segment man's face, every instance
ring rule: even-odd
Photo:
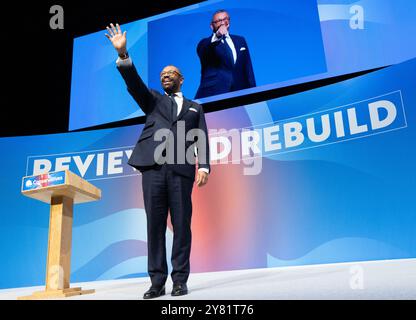
[[[221,26],[225,26],[229,31],[230,24],[230,20],[229,16],[227,12],[221,12],[216,14],[215,14],[211,23],[211,27],[213,31],[213,32],[217,32],[217,31]]]
[[[160,75],[160,76],[162,87],[167,94],[175,93],[180,91],[181,90],[181,86],[184,80],[183,77],[180,72],[179,69],[173,66],[166,66],[162,71]]]

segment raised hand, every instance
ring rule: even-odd
[[[116,28],[111,22],[110,27],[107,26],[106,28],[108,32],[109,33],[104,35],[112,42],[112,44],[118,53],[120,55],[124,55],[127,51],[126,46],[127,48],[127,40],[126,35],[127,31],[122,32],[120,27],[119,24],[116,24]]]
[[[225,25],[221,25],[223,26],[220,26],[216,32],[217,37],[220,38],[223,36],[228,34],[228,30],[226,26]]]

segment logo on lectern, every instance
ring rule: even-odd
[[[65,184],[65,171],[59,171],[61,172],[56,172],[29,177],[25,177],[23,181],[23,191],[26,191],[38,189],[64,184]]]

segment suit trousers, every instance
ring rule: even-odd
[[[191,232],[192,201],[191,196],[194,181],[188,177],[182,176],[175,173],[172,169],[172,165],[163,164],[155,166],[142,172],[142,183],[145,209],[147,220],[148,269],[148,272],[153,286],[159,287],[165,284],[168,276],[168,269],[166,257],[166,236],[168,212],[169,210],[174,233],[171,260],[173,269],[171,275],[173,283],[186,283],[190,272]]]

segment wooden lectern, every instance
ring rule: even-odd
[[[50,213],[49,232],[46,277],[46,286],[45,291],[35,292],[30,296],[19,297],[18,299],[24,300],[54,298],[60,298],[85,294],[94,293],[96,290],[83,290],[80,288],[70,288],[70,267],[72,236],[73,210],[73,204],[84,203],[101,199],[101,190],[91,184],[80,177],[69,171],[65,170],[29,177],[24,177],[22,183],[22,194],[41,201],[50,204]]]

